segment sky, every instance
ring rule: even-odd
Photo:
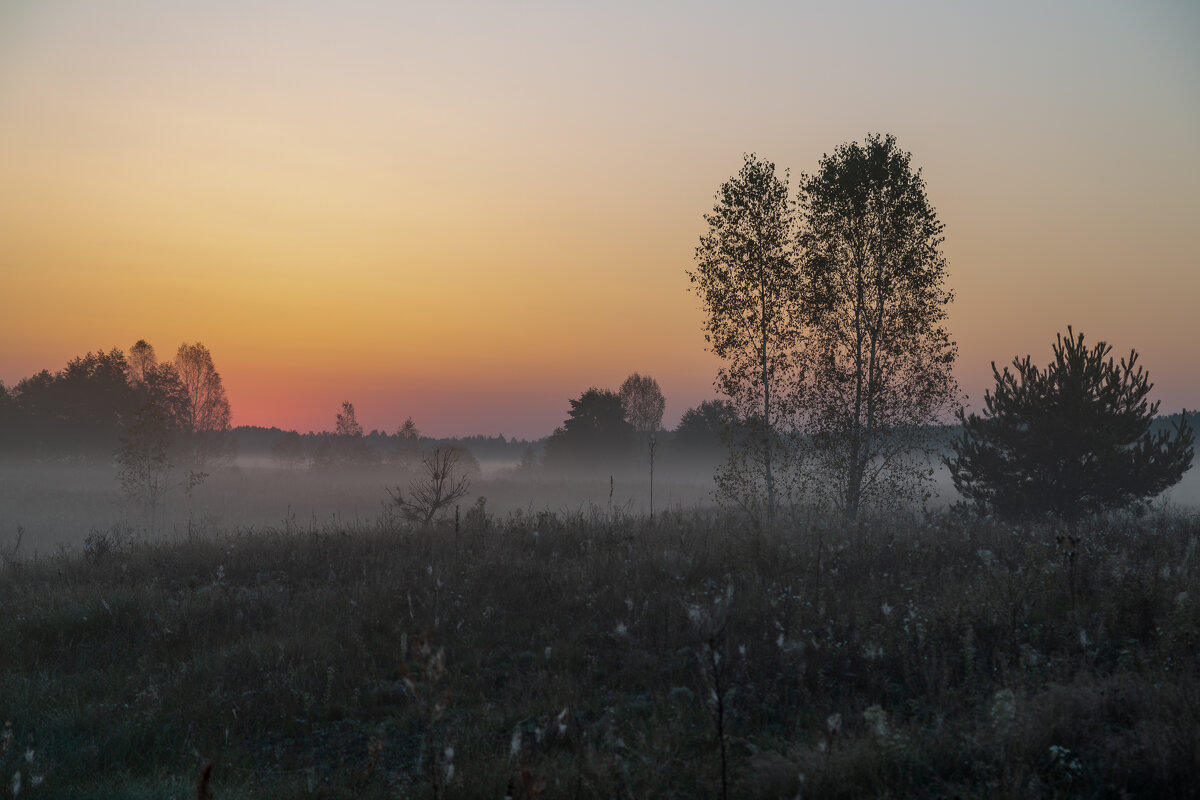
[[[424,434],[541,437],[563,422],[571,399],[592,386],[615,389],[632,371],[656,377],[667,397],[666,425],[713,393],[717,359],[705,350],[702,309],[686,279],[716,191],[752,151],[799,177],[842,143],[890,131],[925,177],[928,196],[945,226],[951,333],[960,346],[956,376],[972,408],[992,384],[991,364],[1030,354],[1041,364],[1067,324],[1123,354],[1136,347],[1165,413],[1200,404],[1200,6],[1193,2],[730,2],[205,2],[0,0],[0,378],[6,385],[90,351],[149,341],[166,358],[184,341],[206,343],[224,380],[236,424],[331,430],[342,400],[351,400],[365,429],[393,430],[411,415]]]

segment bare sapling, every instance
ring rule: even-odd
[[[470,479],[466,472],[460,468],[459,452],[453,448],[435,448],[422,458],[424,474],[411,482],[406,496],[398,486],[388,491],[394,505],[406,520],[428,526],[441,511],[466,495],[469,489]]]

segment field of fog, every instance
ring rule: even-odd
[[[79,463],[53,464],[7,460],[0,463],[0,552],[11,553],[24,557],[81,547],[93,530],[132,537],[177,537],[221,531],[248,531],[269,528],[294,531],[322,531],[374,525],[390,503],[389,489],[406,490],[417,475],[388,465],[330,470],[280,468],[268,458],[244,454],[230,466],[216,470],[187,496],[180,488],[167,493],[155,531],[148,531],[143,510],[124,499],[113,466]],[[508,461],[483,459],[466,495],[456,503],[462,515],[482,498],[492,515],[518,511],[586,512],[594,509],[633,516],[650,513],[650,487],[647,469],[615,474],[566,475],[540,470],[530,476]],[[716,506],[711,466],[701,464],[691,468],[679,464],[657,467],[654,480],[654,508],[690,511]],[[1190,470],[1181,482],[1153,502],[1185,510],[1200,508],[1200,472]],[[946,469],[938,468],[930,508],[944,507],[958,499]]]
[[[170,538],[196,533],[272,528],[305,531],[372,525],[379,520],[390,500],[389,489],[406,491],[417,474],[386,466],[335,470],[289,469],[272,466],[268,460],[250,456],[215,471],[187,496],[179,489],[167,494],[156,535]],[[21,530],[20,556],[79,547],[93,530],[140,536],[148,535],[143,511],[123,497],[115,468],[91,464],[43,464],[8,461],[0,464],[0,550],[11,551]],[[483,460],[466,496],[456,503],[463,514],[482,497],[489,512],[501,514],[517,510],[579,511],[595,507],[636,515],[649,513],[649,481],[646,473],[580,477],[520,476],[510,463]],[[710,475],[677,470],[655,475],[654,507],[696,509],[712,505]]]

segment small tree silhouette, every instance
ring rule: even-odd
[[[649,458],[650,498],[650,518],[654,517],[654,474],[657,433],[662,428],[662,418],[665,408],[665,399],[657,381],[649,376],[642,376],[635,372],[626,379],[618,391],[626,419],[634,428],[642,442],[647,446]]]
[[[427,526],[441,510],[466,495],[470,484],[469,476],[460,466],[460,452],[454,448],[436,448],[423,457],[422,462],[425,472],[424,476],[416,479],[410,484],[409,493],[406,498],[398,486],[388,491],[393,503],[405,519]]]
[[[1105,341],[1086,349],[1082,333],[1076,336],[1068,326],[1068,337],[1057,336],[1053,361],[1043,372],[1028,357],[1012,361],[1017,374],[992,366],[997,387],[986,394],[983,416],[958,414],[963,434],[952,443],[953,457],[944,458],[957,490],[981,509],[1008,519],[1021,520],[1052,515],[1072,522],[1085,514],[1139,504],[1177,483],[1192,464],[1194,435],[1184,415],[1171,433],[1163,429],[1153,434],[1150,429],[1159,405],[1145,400],[1153,386],[1132,349],[1128,358],[1115,363]]]
[[[395,436],[395,442],[392,449],[391,457],[394,462],[402,466],[407,467],[415,463],[420,455],[420,432],[411,416],[397,429]]]

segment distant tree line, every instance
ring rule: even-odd
[[[722,458],[732,415],[728,404],[720,400],[705,401],[685,411],[674,430],[664,430],[661,423],[665,400],[655,380],[635,373],[623,388],[630,405],[622,399],[622,392],[590,388],[568,403],[567,420],[549,436],[534,440],[482,435],[437,438],[423,435],[410,417],[392,433],[375,429],[364,433],[353,404],[345,401],[333,418],[333,430],[301,432],[273,427],[241,426],[231,430],[239,453],[247,457],[270,458],[279,468],[330,469],[366,467],[414,467],[434,449],[459,451],[460,465],[477,472],[479,461],[506,462],[527,478],[547,468],[555,471],[609,473],[637,468],[645,457],[644,448],[653,437],[665,465],[709,468]],[[649,390],[639,397],[631,392],[635,384]]]
[[[239,453],[249,457],[270,458],[278,467],[328,469],[383,467],[416,467],[427,453],[435,449],[457,450],[465,467],[478,473],[480,460],[518,462],[526,450],[540,451],[543,441],[481,435],[436,438],[423,435],[410,416],[392,434],[375,428],[366,433],[358,422],[353,403],[346,401],[335,415],[333,430],[301,432],[274,427],[242,426],[233,429],[232,434],[237,441]]]

